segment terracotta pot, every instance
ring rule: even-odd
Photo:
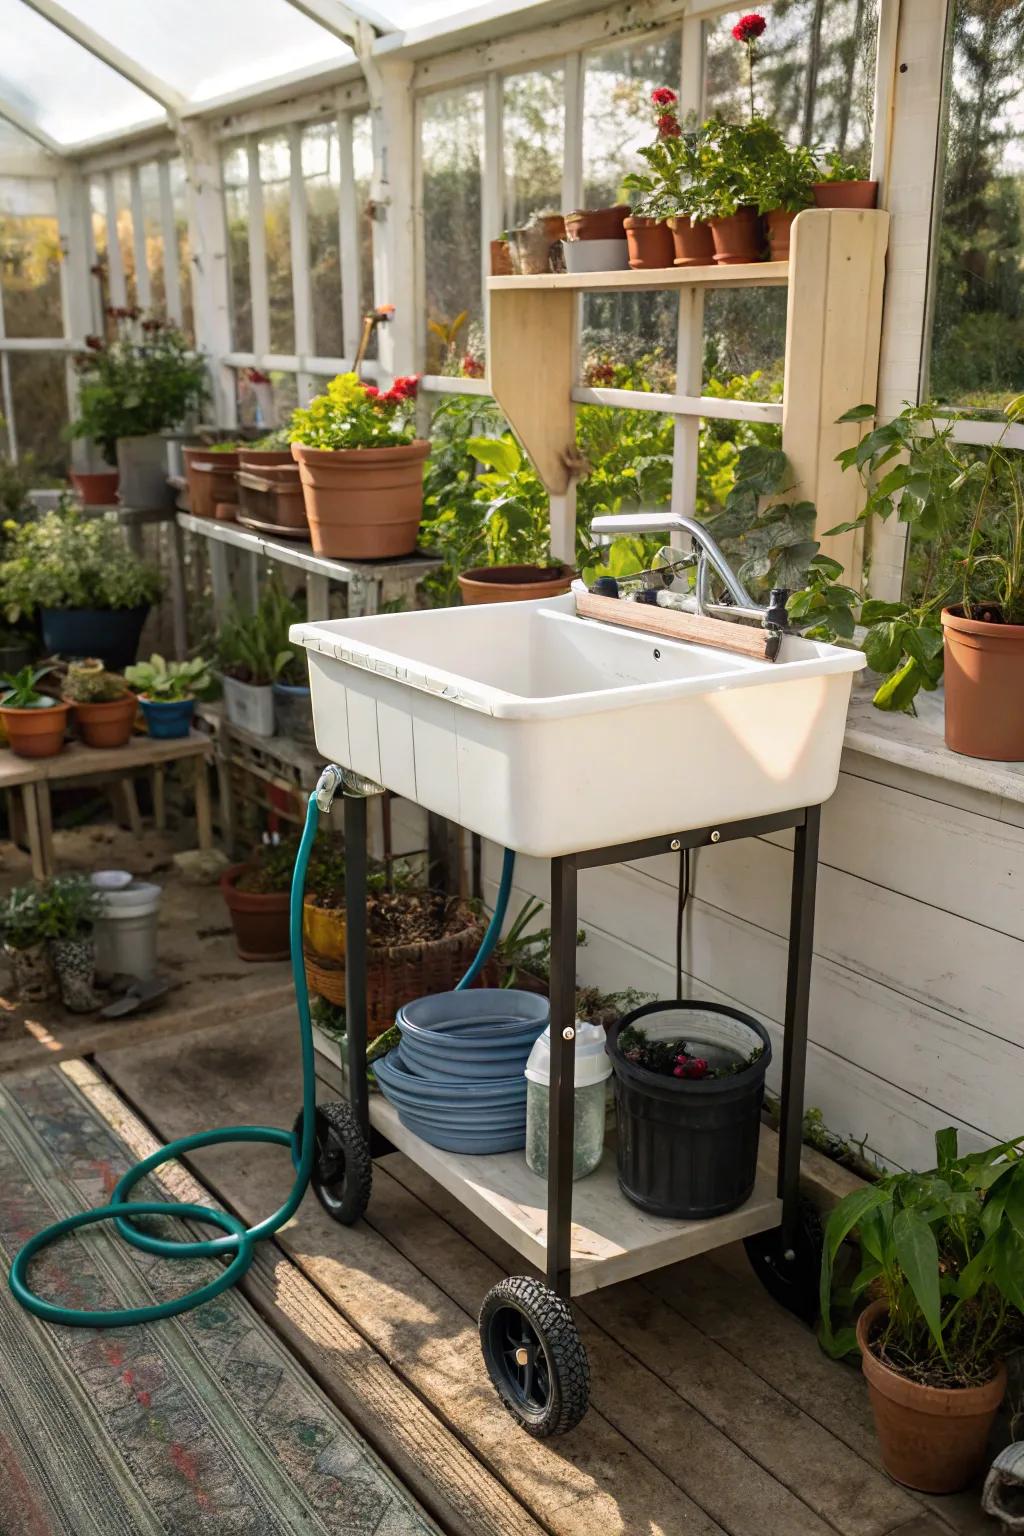
[[[513,275],[514,270],[510,245],[508,240],[493,240],[489,242],[490,260],[490,271],[492,276]]]
[[[507,565],[472,569],[459,575],[458,579],[464,605],[471,606],[486,603],[534,600],[568,593],[575,571],[569,566],[544,567],[532,565]]]
[[[913,1382],[882,1363],[868,1347],[872,1334],[886,1312],[885,1300],[876,1300],[859,1316],[856,1329],[884,1467],[890,1476],[903,1485],[926,1493],[952,1493],[967,1487],[984,1468],[990,1431],[1007,1386],[1006,1368],[1001,1363],[995,1377],[980,1387],[941,1389]]]
[[[709,220],[714,246],[714,257],[716,264],[739,264],[759,261],[762,256],[762,247],[759,218],[754,208],[744,207],[733,215]]]
[[[252,468],[243,463],[238,473],[239,502],[236,511],[237,521],[263,532],[280,532],[289,537],[308,539],[309,531],[299,470],[289,451],[287,461]]]
[[[628,217],[623,221],[629,252],[629,267],[635,269],[668,268],[674,263],[674,246],[672,234],[666,222],[647,218]]]
[[[10,748],[16,755],[28,758],[44,758],[58,755],[63,749],[70,707],[62,702],[49,707],[37,708],[10,708],[0,704],[0,715],[7,733]]]
[[[224,871],[220,879],[220,887],[229,911],[239,956],[246,961],[270,961],[286,959],[290,955],[289,926],[290,893],[286,891],[267,893],[238,891],[236,881],[251,868],[246,864],[235,864]]]
[[[316,450],[294,443],[292,452],[299,465],[313,552],[331,558],[370,560],[408,555],[415,551],[422,511],[424,461],[430,449],[429,441],[417,440],[408,445],[378,449]]]
[[[668,218],[667,223],[672,235],[674,247],[674,265],[684,267],[709,265],[715,262],[715,248],[710,225],[701,221],[693,222],[686,216]]]
[[[54,1000],[59,996],[59,984],[49,945],[45,940],[24,948],[17,948],[5,943],[4,953],[11,966],[13,989],[16,997],[24,1003],[42,1003]]]
[[[290,447],[276,450],[254,449],[240,448],[237,455],[239,469],[250,469],[261,473],[268,467],[293,466],[294,462]]]
[[[73,711],[74,721],[82,740],[87,746],[95,748],[114,748],[124,746],[131,739],[139,702],[134,694],[127,692],[113,701],[82,703],[69,702]]]
[[[86,473],[71,471],[70,476],[71,483],[83,506],[91,507],[115,505],[119,481],[118,471],[113,469],[106,471]]]
[[[210,447],[194,446],[183,448],[183,454],[189,490],[190,507],[193,515],[201,517],[214,517],[217,502],[228,503],[237,501],[237,488],[233,475],[239,466],[239,453],[235,451],[211,452]]]
[[[814,184],[812,189],[816,206],[823,208],[873,209],[877,206],[878,182],[874,180],[856,180],[854,181],[822,182]]]
[[[625,220],[630,213],[629,205],[622,204],[594,210],[577,210],[565,215],[565,226],[566,236],[569,241],[607,239],[619,239],[623,237]]]
[[[943,609],[945,700],[945,739],[948,749],[963,755],[998,761],[1024,762],[1024,626],[966,618],[960,606]]]
[[[769,249],[769,259],[775,261],[789,260],[792,223],[796,216],[795,212],[780,209],[768,212],[765,216],[765,220]]]
[[[221,521],[230,522],[236,521],[238,508],[237,501],[217,501],[214,505],[214,518]]]
[[[344,907],[328,907],[306,898],[303,905],[303,931],[304,945],[322,957],[334,961],[344,961],[346,952],[346,925]]]

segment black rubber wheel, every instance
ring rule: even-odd
[[[486,1368],[502,1402],[522,1428],[537,1439],[567,1433],[579,1423],[588,1409],[590,1380],[588,1360],[568,1303],[539,1281],[526,1277],[510,1277],[492,1288],[484,1299],[479,1320],[481,1343]]]
[[[814,1205],[801,1197],[794,1247],[788,1257],[783,1248],[781,1227],[743,1239],[747,1256],[759,1280],[776,1302],[805,1322],[812,1324],[816,1321],[819,1309],[819,1291],[823,1238],[822,1220]]]
[[[316,1115],[316,1152],[311,1182],[315,1195],[329,1216],[341,1224],[352,1225],[365,1213],[370,1199],[372,1180],[372,1161],[368,1147],[350,1106],[342,1100],[318,1104]],[[293,1127],[296,1137],[301,1138],[303,1116],[301,1110]]]

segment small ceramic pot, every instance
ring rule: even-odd
[[[822,208],[873,209],[877,206],[878,184],[877,180],[862,180],[815,183],[812,189],[816,206]]]
[[[4,953],[11,966],[13,988],[16,996],[22,1003],[44,1003],[56,999],[59,995],[58,980],[49,946],[45,941],[25,948],[17,948],[4,944]]]
[[[702,266],[713,264],[715,260],[715,248],[711,230],[707,223],[700,221],[694,222],[686,216],[668,218],[667,223],[672,234],[674,246],[674,265],[679,267]]]
[[[189,733],[194,712],[195,702],[193,698],[172,701],[151,699],[141,694],[139,701],[150,737],[158,739],[176,739],[186,737]]]
[[[732,215],[709,220],[713,239],[716,264],[743,264],[759,261],[762,254],[760,224],[756,209],[745,206]]]
[[[624,224],[629,254],[629,266],[633,269],[658,269],[672,267],[674,260],[674,246],[672,234],[666,222],[648,218],[630,216],[624,220]]]
[[[73,1013],[91,1012],[98,1007],[100,1000],[94,990],[95,970],[95,957],[93,939],[91,935],[54,940],[51,947],[63,1006]]]

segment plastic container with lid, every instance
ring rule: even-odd
[[[605,1050],[606,1034],[602,1026],[577,1019],[575,1046],[573,1180],[582,1178],[594,1171],[600,1162],[604,1147],[606,1084],[613,1068]],[[526,1067],[527,1098],[526,1162],[532,1172],[542,1177],[547,1177],[551,1050],[550,1024],[533,1045]]]

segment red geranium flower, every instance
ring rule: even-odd
[[[680,137],[681,133],[680,125],[676,117],[670,113],[665,113],[658,118],[657,123],[658,133],[661,138]]]
[[[390,394],[393,398],[400,401],[413,398],[417,395],[419,376],[399,376],[393,382]]]
[[[373,385],[364,385],[364,392],[367,399],[375,400],[381,397],[381,393],[378,387]]]
[[[748,43],[760,37],[766,29],[766,19],[758,13],[749,13],[741,18],[732,29],[732,35],[735,40],[744,43]]]
[[[484,378],[485,370],[483,362],[470,352],[466,352],[461,361],[461,369],[463,376],[473,378]]]
[[[654,105],[661,107],[668,107],[674,105],[678,99],[677,95],[674,91],[667,87],[660,87],[655,89],[651,93],[651,100]]]

